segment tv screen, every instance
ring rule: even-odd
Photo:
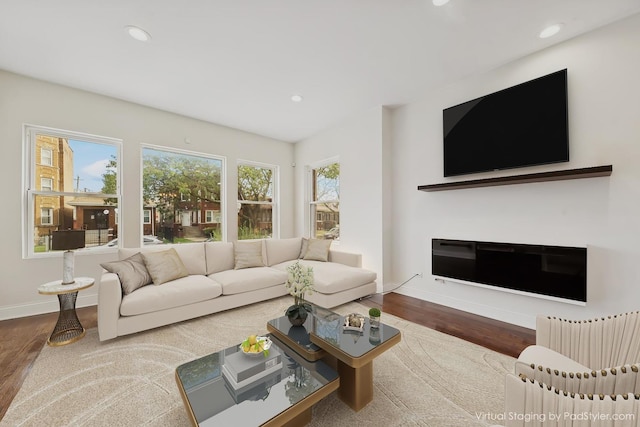
[[[444,156],[444,176],[452,176],[497,170],[569,161],[568,130],[567,72],[566,69],[451,107],[443,110]]]

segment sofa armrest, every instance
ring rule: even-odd
[[[362,268],[362,255],[360,254],[345,252],[330,250],[328,261],[338,263],[345,265],[353,267]]]
[[[117,323],[120,316],[120,308],[122,300],[122,290],[120,281],[117,274],[104,271],[101,277],[98,292],[98,330],[100,342],[117,337]]]

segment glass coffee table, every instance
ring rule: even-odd
[[[266,366],[251,376],[234,381],[239,378],[228,372],[236,372],[228,367],[240,362],[247,364],[262,362],[263,355],[250,355],[242,354],[237,345],[183,364],[176,369],[176,381],[192,424],[196,426],[253,425],[273,427],[278,426],[303,426],[310,422],[313,405],[339,388],[340,381],[337,372],[323,361],[308,361],[271,335],[272,344],[270,351],[271,358],[262,363]]]
[[[323,360],[337,370],[340,377],[340,387],[337,395],[354,410],[358,411],[373,400],[373,360],[388,349],[401,341],[401,334],[399,330],[381,322],[378,328],[371,328],[367,317],[362,331],[346,330],[343,325],[344,317],[327,309],[313,305],[313,311],[302,326],[292,326],[286,316],[271,320],[267,324],[267,329],[270,333],[307,360]]]

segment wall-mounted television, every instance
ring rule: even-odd
[[[565,69],[535,79],[443,110],[444,158],[444,177],[569,161],[567,78],[567,70]]]

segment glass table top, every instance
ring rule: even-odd
[[[340,315],[327,309],[313,305],[313,309],[302,326],[292,326],[286,316],[270,320],[268,324],[294,341],[308,353],[323,351],[319,346],[311,342],[310,333],[316,336],[354,358],[361,357],[385,342],[397,336],[401,331],[381,322],[379,328],[371,328],[368,317],[361,313],[364,318],[364,325],[361,331],[346,330],[343,324],[345,316]]]
[[[241,352],[238,345],[208,355],[179,366],[176,370],[176,376],[184,391],[199,426],[226,425],[241,422],[245,425],[259,425],[269,420],[338,378],[337,373],[322,361],[309,362],[272,336],[272,345],[270,349],[271,363],[261,355],[246,355]],[[234,377],[230,372],[239,372],[237,362],[249,366],[255,374],[246,379],[236,382],[239,377]],[[263,366],[257,370],[252,365],[259,365],[261,361]]]

